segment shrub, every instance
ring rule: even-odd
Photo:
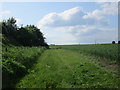
[[[118,44],[120,44],[120,41],[118,41]]]
[[[112,41],[112,44],[115,44],[115,41]]]
[[[3,81],[3,88],[13,87],[12,86],[15,82],[16,84],[16,80],[19,79],[27,73],[28,73],[28,69],[30,69],[37,60],[37,57],[46,49],[43,47],[26,47],[20,46],[22,47],[13,46],[15,47],[11,46],[12,47],[8,46],[6,46],[2,48],[2,72],[4,80]]]

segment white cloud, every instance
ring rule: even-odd
[[[46,38],[47,36],[47,42],[49,43],[62,44],[66,44],[81,43],[95,43],[95,39],[97,43],[106,42],[111,42],[112,40],[116,40],[117,42],[118,37],[117,28],[106,28],[102,27],[98,28],[97,26],[93,26],[81,25],[77,25],[75,26],[67,26],[52,28],[47,27],[45,31],[44,29],[43,32],[45,35]]]
[[[86,13],[85,12],[81,7],[75,7],[64,11],[60,13],[50,13],[46,15],[39,21],[37,26],[40,28],[44,26],[53,27],[68,26],[81,25],[88,24],[86,25],[92,24],[107,25],[108,25],[110,21],[107,19],[106,18],[107,15],[114,15],[118,13],[118,9],[116,8],[118,8],[117,3],[103,3],[101,4],[100,4],[102,9],[95,9],[94,11]]]
[[[11,17],[6,16],[12,13],[10,12],[12,11],[6,10],[1,10],[0,13],[1,20],[5,20],[9,18]],[[16,24],[20,25],[22,21],[20,18],[15,18],[16,22]]]
[[[5,11],[0,10],[0,19],[2,22],[2,18],[3,20],[5,16],[11,13],[9,10],[3,10]]]
[[[100,20],[104,18],[103,14],[101,13],[103,12],[97,9],[93,11],[88,13],[89,14],[84,15],[83,18],[86,19],[91,19],[89,18],[93,19]]]
[[[113,3],[97,3],[100,4],[102,9],[100,10],[101,9],[97,9],[91,12],[89,12],[84,16],[83,17],[86,21],[87,19],[89,24],[92,23],[92,24],[95,23],[99,23],[97,24],[101,23],[103,25],[107,25],[111,22],[107,19],[106,20],[106,16],[109,15],[117,15],[118,13],[118,5],[117,4],[119,3],[115,2],[111,2]]]
[[[105,15],[117,15],[118,13],[118,2],[114,2],[110,3],[105,3],[101,5],[103,6],[100,6],[104,9],[102,10]]]
[[[2,10],[1,8],[0,13],[0,21],[5,20],[8,15],[11,14],[11,11],[7,10]]]
[[[62,34],[59,33],[58,37],[54,37],[51,42],[55,43],[56,44],[68,44],[77,43],[77,38],[72,35],[73,34],[67,33],[60,33]]]
[[[75,25],[84,24],[84,21],[82,17],[83,16],[85,15],[82,9],[83,8],[78,7],[74,7],[74,8],[67,10],[61,13],[50,13],[43,17],[42,20],[41,19],[38,23],[38,27],[47,26],[52,27],[67,26],[71,26]]]
[[[68,44],[77,43],[77,39],[74,35],[69,32],[63,32],[66,30],[60,31],[60,28],[47,28],[44,30],[41,31],[43,32],[45,37],[47,37],[46,40],[47,43],[52,44]],[[61,28],[62,30],[62,27]]]
[[[0,14],[1,16],[6,15],[12,13],[8,10],[3,10],[5,11],[0,11]]]
[[[107,28],[106,26],[110,24],[110,22],[108,18],[106,17],[109,15],[117,15],[117,3],[99,3],[99,4],[101,7],[101,9],[96,9],[91,12],[85,13],[85,11],[80,7],[75,7],[68,10],[62,11],[64,12],[59,13],[53,12],[55,13],[50,13],[46,15],[38,22],[37,26],[43,30],[43,32],[48,39],[47,40],[48,43],[64,44],[73,43],[79,43],[84,42],[88,43],[93,42],[93,44],[96,38],[98,41],[99,42],[111,42],[111,40],[117,40],[117,29],[113,28]]]

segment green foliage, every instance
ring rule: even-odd
[[[10,37],[15,37],[17,29],[17,25],[16,24],[15,25],[16,21],[13,17],[11,18],[10,18],[6,21],[1,22],[2,30],[2,34],[3,34],[7,37],[12,38]]]
[[[28,69],[32,67],[35,62],[37,61],[37,57],[45,50],[45,48],[39,47],[17,47],[13,46],[15,47],[4,46],[2,49],[2,65],[3,79],[4,77],[3,83],[3,87],[13,87],[11,86],[15,84],[14,82],[19,79],[21,78],[19,77],[26,75],[24,74],[28,73]]]
[[[24,27],[20,27],[20,28],[17,26],[16,21],[14,18],[9,18],[9,19],[0,23],[0,25],[2,28],[2,33],[4,38],[3,39],[3,44],[11,44],[15,45],[30,46],[44,46],[48,48],[48,46],[44,39],[46,38],[44,37],[43,36],[43,35],[41,31],[36,26],[32,25],[28,25]]]
[[[38,28],[33,25],[27,25],[26,27],[22,27],[16,32],[18,33],[17,38],[20,43],[21,44],[25,46],[45,46],[45,43],[43,35]]]

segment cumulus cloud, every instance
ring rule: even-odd
[[[110,3],[105,3],[100,6],[104,9],[102,10],[104,15],[117,15],[118,13],[118,2],[114,2]]]
[[[78,7],[74,7],[74,8],[67,10],[61,13],[50,13],[46,15],[42,18],[43,19],[38,22],[38,27],[47,26],[51,27],[66,26],[71,26],[80,24],[84,24],[84,20],[83,20],[82,16],[86,15],[85,14],[82,9],[83,8]]]
[[[111,42],[112,40],[116,40],[117,42],[118,37],[117,28],[103,28],[105,27],[98,28],[94,26],[87,26],[81,25],[83,26],[78,25],[76,26],[68,26],[64,27],[50,28],[45,28],[47,29],[42,31],[45,35],[47,38],[47,40],[45,40],[49,43],[62,44],[71,44],[86,43],[95,43],[96,40],[97,43],[104,42]]]
[[[87,13],[80,7],[75,7],[64,11],[60,13],[55,13],[57,12],[50,13],[46,15],[39,21],[37,25],[38,27],[43,29],[43,31],[45,34],[46,37],[49,38],[48,42],[54,42],[58,44],[63,43],[69,43],[90,42],[94,42],[95,38],[98,39],[100,40],[98,41],[104,41],[117,40],[117,29],[113,28],[107,28],[106,26],[110,24],[110,22],[107,16],[112,15],[117,15],[117,7],[118,9],[117,3],[113,3],[115,2],[111,3],[98,3],[99,6],[100,4],[101,9],[96,9],[90,12],[87,12]],[[50,31],[47,31],[47,32],[44,31],[44,27],[45,28],[49,30],[50,28]],[[53,33],[50,33],[50,32],[51,31]],[[47,33],[49,32],[49,34]],[[115,33],[112,33],[113,32]],[[102,36],[104,37],[101,37]],[[114,36],[116,37],[113,37]]]
[[[60,13],[50,13],[44,16],[38,23],[38,27],[46,26],[51,27],[67,26],[81,25],[88,24],[95,24],[104,25],[108,25],[110,21],[107,18],[106,20],[106,15],[114,15],[118,13],[118,7],[116,2],[112,2],[114,3],[102,3],[101,6],[102,9],[100,10],[101,9],[97,9],[91,12],[85,13],[81,7],[75,7],[68,10],[66,10]]]
[[[92,23],[99,23],[97,24],[101,23],[103,25],[108,25],[110,21],[107,19],[106,18],[107,15],[117,15],[118,13],[118,5],[117,4],[119,3],[115,2],[111,2],[113,3],[97,3],[100,4],[102,9],[100,10],[101,9],[97,9],[91,12],[88,12],[85,16],[84,14],[83,18],[88,21],[89,25],[90,23],[94,24]]]
[[[51,28],[49,27],[41,31],[43,32],[45,37],[47,37],[46,40],[47,43],[52,44],[50,43],[57,44],[71,44],[79,42],[78,41],[78,40],[74,35],[69,32],[64,32],[65,30],[65,28],[63,28],[63,31],[59,31],[61,30],[58,28]],[[60,28],[62,29],[62,27]]]
[[[116,36],[117,38],[117,28],[109,28],[99,27],[99,28],[96,26],[92,26],[80,25],[82,26],[78,25],[76,26],[69,26],[57,28],[55,28],[56,30],[57,31],[65,33],[67,33],[71,34],[75,37],[79,38],[80,37],[84,37],[82,36],[86,37],[91,36],[89,37],[94,36],[101,38],[104,38],[100,36],[104,36],[105,38],[105,35],[107,39],[108,37],[107,36],[111,37]],[[104,31],[104,35],[103,33]],[[106,36],[105,34],[106,32]]]

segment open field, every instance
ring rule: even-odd
[[[51,48],[61,48],[66,50],[70,50],[81,54],[82,53],[86,55],[88,55],[92,57],[93,58],[95,58],[95,62],[99,62],[100,66],[103,67],[104,67],[113,71],[119,72],[120,60],[120,45],[118,44],[91,44],[87,45],[61,45],[51,46]]]
[[[102,45],[96,45],[94,49],[94,45],[76,46],[72,45],[74,46],[51,46],[51,49],[45,51],[38,59],[37,63],[29,70],[29,74],[28,74],[20,80],[20,82],[16,84],[16,87],[19,88],[118,88],[120,79],[118,69],[119,69],[118,62],[117,58],[113,57],[110,59],[109,60],[109,56],[110,54],[112,57],[112,51],[109,53],[109,48],[104,48],[107,47],[111,47],[110,50],[112,50],[113,50],[114,54],[116,53],[117,54],[114,50],[118,50],[116,49],[118,48],[114,48],[118,45],[106,45],[108,46]],[[99,58],[99,55],[94,53],[94,52],[89,54],[90,51],[88,50],[94,50],[95,48],[96,52],[100,52],[104,54],[101,55],[103,56]],[[108,50],[107,57],[105,55],[106,50]],[[111,68],[115,68],[114,69],[110,69],[109,65],[112,65]],[[98,51],[100,50],[104,50],[104,52]],[[100,61],[102,58],[102,62]],[[113,65],[114,63],[115,65],[114,67]],[[108,66],[109,68],[106,67]]]
[[[119,48],[120,50],[120,45],[116,44],[92,44],[90,45],[61,45],[51,46],[51,48],[60,48],[74,51],[80,53],[84,53],[96,56],[103,58],[105,58],[113,60],[118,60],[119,56],[120,58]]]

